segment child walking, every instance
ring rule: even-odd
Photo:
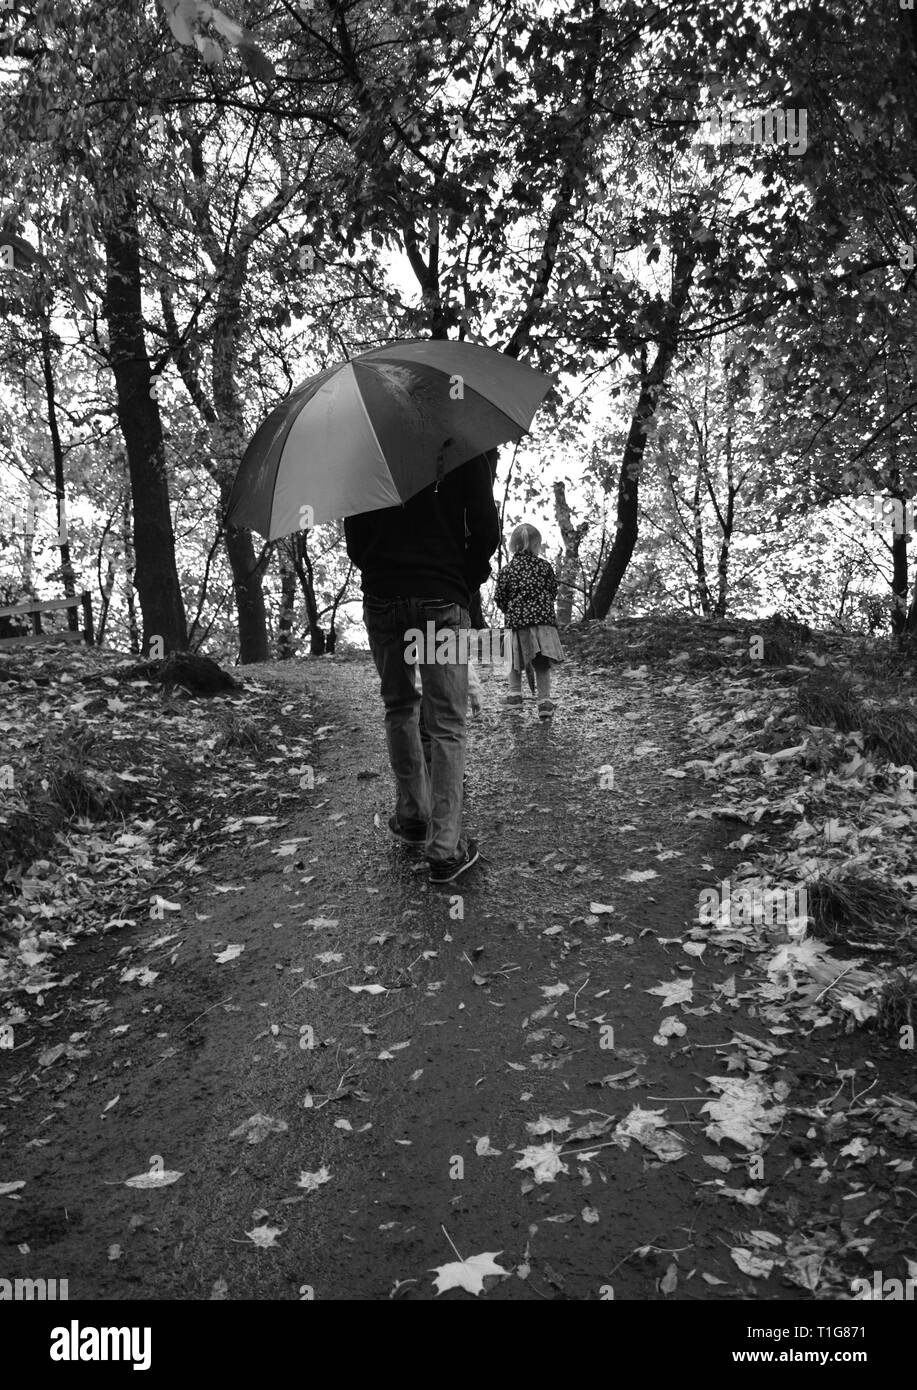
[[[539,718],[546,721],[554,715],[556,705],[551,696],[551,673],[553,665],[565,659],[557,628],[554,602],[557,592],[557,581],[552,566],[540,556],[542,537],[534,526],[523,522],[512,531],[509,547],[513,559],[500,573],[496,584],[495,601],[512,632],[511,665],[506,705],[517,706],[522,704],[521,679],[524,671],[532,691],[537,684]]]

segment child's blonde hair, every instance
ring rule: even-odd
[[[542,538],[540,533],[532,524],[522,523],[515,528],[511,534],[509,548],[513,555],[528,551],[537,556],[541,550]]]

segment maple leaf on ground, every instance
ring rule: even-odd
[[[743,1077],[706,1077],[709,1085],[720,1092],[720,1097],[701,1106],[701,1113],[708,1113],[712,1120],[704,1132],[717,1143],[727,1137],[751,1152],[760,1150],[765,1140],[770,1138],[774,1128],[784,1115],[784,1106],[767,1105],[771,1095],[757,1076]]]
[[[531,1169],[536,1184],[554,1181],[558,1172],[569,1172],[568,1168],[559,1157],[563,1146],[550,1141],[544,1144],[528,1146],[521,1150],[523,1157],[514,1164],[514,1168]]]
[[[693,977],[687,977],[659,983],[659,985],[644,992],[662,996],[661,1008],[670,1008],[677,1004],[684,1003],[691,1003],[693,999]]]
[[[499,1266],[494,1260],[502,1251],[486,1252],[431,1269],[437,1276],[433,1282],[437,1288],[437,1295],[453,1288],[461,1288],[476,1296],[484,1291],[483,1278],[490,1276],[505,1276],[512,1272]]]
[[[265,1225],[256,1227],[251,1231],[245,1233],[255,1246],[262,1249],[272,1248],[276,1246],[278,1236],[283,1233],[285,1228],[276,1228]]]
[[[678,1133],[667,1128],[667,1123],[662,1110],[649,1110],[636,1106],[616,1127],[614,1134],[615,1139],[623,1142],[620,1146],[626,1149],[630,1140],[634,1139],[653,1153],[664,1163],[679,1160],[687,1151],[686,1146]]]

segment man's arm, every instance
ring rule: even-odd
[[[493,496],[492,471],[486,456],[481,455],[465,464],[465,494],[464,499],[466,531],[466,578],[475,589],[490,576],[490,559],[498,548],[500,537],[499,517]]]
[[[344,518],[344,531],[346,547],[348,557],[360,571],[363,567],[362,562],[365,552],[366,543],[372,522],[372,514],[365,513]]]

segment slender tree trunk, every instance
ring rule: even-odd
[[[296,575],[285,545],[281,545],[278,550],[278,556],[281,579],[281,601],[278,625],[278,653],[281,660],[289,660],[293,655],[293,627],[296,593]]]
[[[38,490],[34,475],[30,480],[30,495],[23,535],[22,564],[22,591],[28,597],[37,600],[34,584],[34,542],[37,507],[36,502]],[[41,614],[31,614],[33,633],[38,634],[42,632]]]
[[[307,534],[299,533],[293,539],[294,566],[305,598],[307,620],[310,636],[310,652],[312,656],[323,655],[326,649],[326,636],[320,624],[314,586],[314,573],[307,546]]]
[[[161,416],[157,402],[151,394],[152,374],[144,340],[139,228],[136,194],[129,189],[117,221],[106,231],[106,315],[109,327],[110,361],[115,380],[119,423],[125,442],[131,484],[134,552],[136,563],[135,581],[143,618],[143,651],[149,652],[152,638],[161,638],[164,653],[187,647],[186,619],[176,564]]]
[[[729,415],[725,438],[725,458],[727,493],[725,513],[721,514],[718,507],[717,512],[721,528],[721,541],[718,559],[717,574],[717,597],[713,614],[718,618],[725,617],[727,607],[728,573],[731,550],[731,543],[735,521],[735,501],[737,493],[735,482],[733,446],[733,427],[730,397]]]
[[[354,568],[354,563],[350,562],[344,581],[334,597],[330,612],[330,622],[326,648],[327,654],[333,654],[336,648],[336,618],[339,607],[349,587]]]
[[[564,545],[561,561],[556,608],[558,625],[562,626],[571,623],[575,583],[579,567],[579,548],[582,540],[588,530],[589,522],[574,525],[565,493],[564,482],[554,482],[555,515]]]
[[[697,252],[693,243],[680,248],[676,255],[671,296],[666,312],[655,359],[650,370],[642,375],[639,395],[626,440],[618,482],[617,511],[617,529],[608,559],[596,586],[585,614],[586,619],[605,619],[614,600],[635,548],[638,532],[639,481],[649,428],[656,413],[661,392],[677,347],[679,323],[687,300]]]
[[[892,467],[889,488],[889,496],[899,502],[902,515],[902,525],[896,525],[892,529],[892,631],[899,635],[907,628],[907,542],[910,538],[907,534],[907,521],[909,521],[909,499],[903,488],[899,468]]]
[[[222,515],[226,512],[235,474],[245,448],[240,406],[235,382],[236,328],[240,313],[238,296],[221,297],[214,333],[212,383],[215,406],[202,388],[196,357],[181,336],[170,295],[163,286],[160,296],[168,341],[181,377],[196,408],[210,429],[212,455],[203,462],[219,486]],[[244,529],[223,527],[223,541],[232,576],[237,618],[240,664],[269,661],[270,651],[262,578],[268,564],[268,555],[256,557],[251,533]],[[218,248],[212,247],[212,254],[218,254]]]
[[[714,617],[721,618],[725,616],[727,608],[728,576],[729,563],[731,552],[731,540],[734,529],[735,504],[736,490],[730,481],[727,494],[727,500],[717,567],[717,596],[714,612]]]
[[[123,489],[123,501],[121,521],[122,541],[124,565],[124,595],[127,617],[129,649],[132,655],[139,655],[141,648],[134,593],[134,571],[135,565],[131,521],[131,504],[128,478]]]
[[[694,490],[692,500],[693,530],[693,546],[698,587],[697,591],[702,613],[705,617],[709,617],[713,606],[707,576],[700,499],[703,461],[699,460],[695,478]]]
[[[42,366],[45,388],[48,422],[55,478],[56,510],[59,549],[61,557],[61,574],[65,595],[68,599],[75,597],[75,579],[67,533],[64,460],[58,424],[50,332],[47,322],[42,321],[40,340]],[[67,612],[68,629],[76,632],[79,627],[79,614],[76,608],[69,608]]]
[[[101,601],[99,618],[96,633],[96,645],[103,646],[105,632],[116,575],[113,559],[109,555],[106,580],[101,589]]]
[[[901,634],[908,626],[908,554],[907,547],[908,537],[906,531],[899,533],[894,531],[891,543],[892,565],[892,601],[891,624],[894,634]]]

